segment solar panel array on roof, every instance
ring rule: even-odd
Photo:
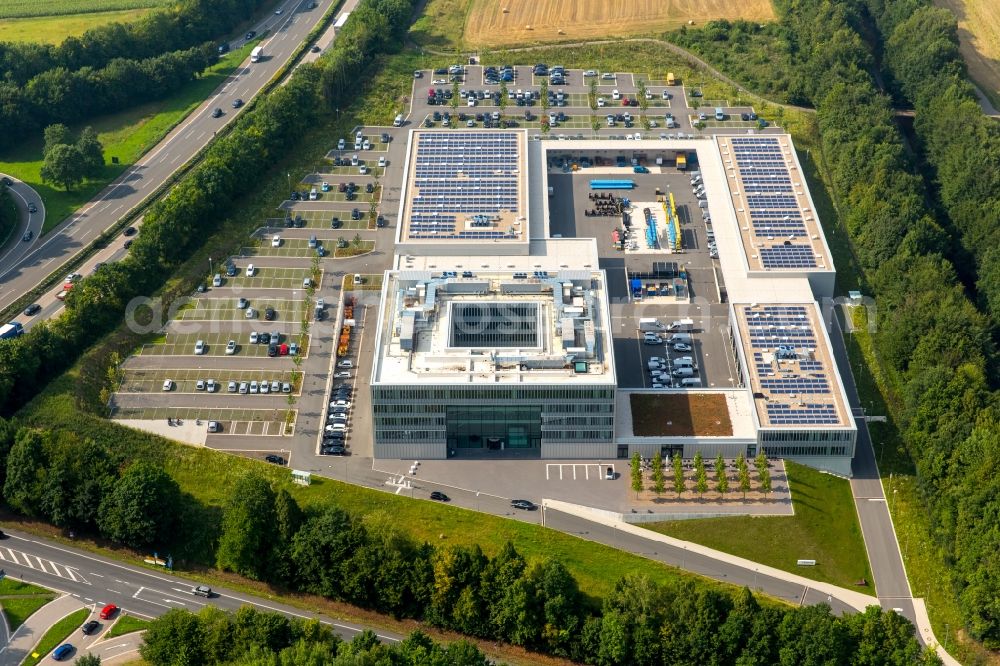
[[[739,173],[753,235],[759,239],[801,239],[809,236],[796,196],[796,188],[802,187],[793,182],[789,169],[789,156],[777,137],[728,137],[729,149]],[[762,267],[772,269],[815,268],[817,264],[814,250],[760,249]]]
[[[817,266],[814,250],[808,245],[800,245],[789,244],[759,248],[762,265],[766,268],[812,268]]]
[[[412,238],[449,238],[482,239],[516,238],[518,234],[513,231],[474,231],[457,228],[458,220],[474,220],[504,212],[515,214],[519,212],[519,186],[520,154],[517,133],[467,131],[418,133],[416,140],[408,235]]]
[[[840,423],[835,406],[831,404],[812,404],[806,403],[799,405],[795,405],[768,403],[766,407],[770,423],[776,425],[835,425]]]
[[[749,332],[751,346],[755,349],[773,349],[781,345],[793,345],[797,347],[805,347],[816,348],[816,339],[805,306],[765,305],[756,307],[743,306]]]

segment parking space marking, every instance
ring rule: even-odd
[[[610,467],[614,471],[614,464],[605,465],[594,463],[546,463],[546,480],[581,480],[586,481],[603,479],[602,467]]]

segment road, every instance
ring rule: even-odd
[[[27,256],[41,235],[45,217],[45,208],[44,203],[36,191],[28,185],[13,176],[5,174],[0,174],[10,180],[12,184],[8,188],[20,216],[20,222],[11,233],[7,243],[3,243],[4,239],[0,239],[0,268],[10,265],[14,265]],[[28,242],[23,241],[23,235],[29,230],[32,234],[32,240]],[[29,212],[29,206],[33,202],[37,209],[35,213]]]
[[[268,599],[216,588],[211,599],[194,596],[191,591],[195,583],[164,571],[160,572],[123,564],[107,558],[64,546],[4,528],[8,538],[0,542],[0,566],[9,577],[40,585],[72,596],[85,605],[95,604],[98,609],[111,602],[127,613],[154,619],[174,607],[196,612],[208,604],[232,611],[246,605],[300,619],[316,619],[329,626],[339,635],[347,640],[366,629],[373,629],[383,641],[399,641],[402,636],[370,627],[337,621],[317,613],[308,612]]]
[[[283,10],[280,15],[270,14],[254,28],[257,32],[272,31],[262,43],[266,56],[262,62],[252,64],[245,60],[218,89],[182,123],[172,131],[155,147],[87,204],[47,235],[30,246],[30,251],[13,256],[4,256],[0,262],[0,308],[6,307],[68,262],[98,236],[139,204],[212,140],[213,136],[243,111],[232,107],[233,101],[238,98],[248,102],[284,65],[315,25],[338,0],[317,0],[315,9],[309,9],[310,3],[305,0],[287,0],[278,6]],[[62,303],[54,299],[55,291],[39,301],[44,310],[25,324],[29,328],[35,321],[53,316],[61,309]],[[91,260],[81,273],[87,274],[95,263],[108,261],[123,248],[119,239]],[[211,118],[215,107],[223,111],[221,118]],[[356,4],[357,0],[347,0],[345,11]],[[239,48],[245,42],[241,39],[230,46]]]

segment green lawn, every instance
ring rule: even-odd
[[[0,581],[0,606],[6,616],[11,632],[21,625],[30,615],[56,597],[48,590],[37,586],[9,578],[5,578]]]
[[[126,23],[131,22],[148,13],[150,9],[129,9],[125,10],[57,15],[37,15],[27,18],[7,18],[0,21],[0,41],[9,42],[26,42],[58,44],[70,36],[79,36],[90,29],[110,23]],[[0,15],[4,10],[0,5]]]
[[[102,638],[109,639],[126,634],[147,629],[150,623],[148,620],[141,619],[122,613],[112,627]]]
[[[21,666],[34,666],[78,629],[90,614],[90,610],[85,608],[72,613],[53,625],[49,629],[43,636],[36,647],[21,664]]]
[[[848,481],[786,460],[795,513],[792,517],[740,517],[674,521],[644,525],[650,529],[674,537],[690,541],[810,578],[849,588],[861,577],[871,581],[867,557]],[[816,567],[796,567],[796,559],[816,559]],[[859,590],[873,593],[871,586]]]
[[[39,192],[46,206],[46,217],[43,233],[47,232],[88,201],[157,143],[168,132],[209,96],[246,57],[254,44],[250,44],[224,56],[201,77],[186,86],[171,97],[110,115],[93,119],[85,124],[94,127],[105,147],[106,164],[102,179],[86,182],[74,191],[67,192],[42,182],[40,178],[42,139],[38,136],[0,154],[0,171],[9,173],[25,181]],[[119,157],[119,165],[111,164],[111,157]],[[79,131],[83,126],[72,128]]]

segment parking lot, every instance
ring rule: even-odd
[[[300,381],[291,370],[268,371],[258,370],[177,368],[175,369],[127,369],[118,390],[124,393],[140,393],[163,392],[164,381],[169,380],[173,383],[172,393],[212,393],[205,388],[198,388],[199,382],[214,381],[217,387],[215,393],[238,392],[238,382],[262,381],[275,382],[289,385],[289,394],[300,394]],[[237,390],[230,390],[230,382],[237,383]]]

